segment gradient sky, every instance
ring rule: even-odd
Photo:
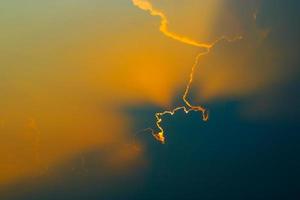
[[[253,1],[227,0],[152,0],[153,5],[165,13],[169,20],[169,30],[199,41],[211,42],[222,36],[234,37],[242,35],[243,39],[235,42],[221,42],[207,55],[201,58],[191,90],[190,99],[195,104],[204,105],[210,112],[209,122],[203,122],[197,113],[184,114],[180,111],[172,117],[166,116],[162,124],[166,132],[167,144],[161,145],[149,134],[138,131],[148,127],[156,128],[154,114],[182,104],[181,99],[192,66],[199,49],[178,42],[164,36],[159,30],[159,19],[135,7],[130,0],[26,0],[0,1],[0,92],[0,199],[10,200],[47,199],[228,199],[295,199],[300,196],[299,121],[300,101],[299,58],[300,29],[298,24],[300,4],[293,0],[257,0]]]

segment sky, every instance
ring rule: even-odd
[[[202,48],[184,43],[169,37],[160,30],[160,16],[152,16],[129,0],[26,0],[11,0],[0,2],[0,148],[0,199],[15,200],[43,199],[48,200],[65,199],[273,199],[297,199],[300,195],[300,146],[300,125],[299,120],[300,102],[299,55],[300,30],[298,22],[300,3],[293,0],[256,0],[252,1],[226,0],[149,0],[153,7],[165,15],[168,20],[167,28],[170,32],[204,43],[210,44],[222,37],[243,39],[229,41],[221,40],[206,54],[200,57],[196,66],[188,97],[191,104],[203,106],[209,113],[209,121],[202,121],[201,112],[192,111],[186,114],[182,109],[172,114],[162,115],[160,125],[164,129],[165,144],[161,144],[151,133],[160,132],[155,114],[184,105],[182,97],[188,83],[192,67]]]

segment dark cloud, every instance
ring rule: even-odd
[[[73,159],[60,166],[50,175],[46,177],[46,182],[34,182],[32,191],[28,192],[28,188],[33,186],[27,183],[19,184],[18,199],[62,199],[66,200],[93,199],[169,199],[252,199],[296,199],[299,194],[299,186],[298,179],[300,175],[299,145],[300,137],[297,133],[300,129],[299,125],[288,120],[277,123],[271,121],[252,121],[242,120],[239,114],[239,103],[235,102],[209,105],[212,113],[210,122],[203,122],[196,111],[186,116],[182,111],[171,117],[166,116],[163,125],[167,134],[167,143],[163,145],[156,141],[148,134],[142,134],[137,136],[146,149],[147,165],[140,165],[127,175],[118,174],[114,179],[110,179],[110,170],[100,163],[102,151],[88,152]],[[81,156],[85,156],[85,166],[82,165]],[[71,167],[75,168],[70,171]]]

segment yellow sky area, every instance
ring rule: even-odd
[[[112,93],[117,93],[119,97],[123,99],[123,103],[127,102],[128,104],[137,103],[149,103],[165,107],[170,106],[172,99],[177,91],[179,85],[183,83],[184,79],[180,76],[179,71],[182,71],[183,66],[177,67],[171,60],[169,54],[162,58],[159,50],[154,52],[137,52],[132,55],[128,54],[120,56],[120,60],[111,62],[117,67],[106,70],[106,73],[113,76],[107,76],[104,74],[100,74],[97,79],[93,79],[99,87],[103,87],[102,82],[109,87],[102,89],[107,90],[108,98],[113,97]],[[112,98],[112,102],[119,104],[118,100]]]
[[[201,99],[206,102],[224,99],[230,99],[234,98],[237,99],[253,95],[263,91],[270,87],[278,81],[282,80],[283,74],[277,62],[280,57],[280,52],[275,49],[272,49],[267,46],[262,46],[260,37],[257,41],[246,38],[236,43],[229,43],[224,42],[211,51],[211,53],[201,60],[199,64],[199,67],[196,73],[196,77],[193,88],[198,91],[198,95],[197,99]]]

